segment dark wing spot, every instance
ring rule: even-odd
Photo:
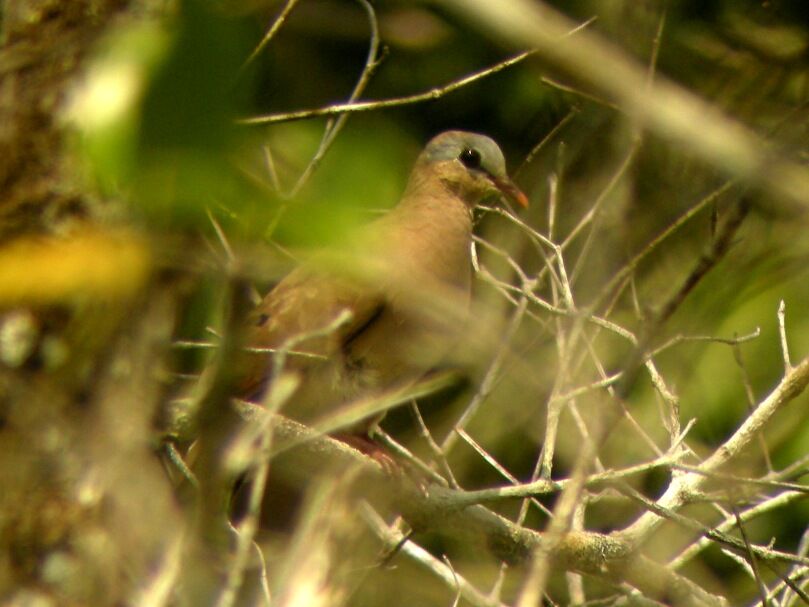
[[[354,341],[374,323],[382,314],[386,307],[384,303],[379,303],[374,309],[366,321],[357,327],[350,333],[344,337],[341,346],[342,351],[344,355],[348,355]]]

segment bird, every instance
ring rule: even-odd
[[[259,403],[280,372],[294,375],[297,385],[281,412],[307,425],[351,402],[416,382],[441,363],[460,332],[460,321],[471,299],[473,211],[478,205],[507,198],[526,208],[529,200],[507,175],[504,155],[493,139],[479,133],[451,130],[433,137],[417,158],[399,202],[389,212],[362,227],[347,247],[316,254],[285,276],[250,313],[245,325],[245,348],[236,366],[235,393],[243,400]],[[346,431],[360,437],[380,421],[380,414],[358,420]],[[285,353],[282,369],[278,368],[278,351]]]

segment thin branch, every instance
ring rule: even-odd
[[[800,492],[809,495],[809,486],[765,478],[758,479],[742,477],[735,475],[706,470],[698,466],[691,466],[680,463],[674,463],[671,467],[684,471],[703,475],[713,480],[721,481],[726,484],[740,485],[745,484],[755,486],[764,489],[774,489]]]
[[[715,343],[734,346],[734,347],[747,342],[752,341],[760,337],[761,332],[758,326],[755,330],[747,334],[730,338],[725,338],[708,335],[676,335],[656,348],[650,353],[650,357],[655,357],[664,351],[682,343],[693,342],[700,342]]]
[[[701,256],[696,265],[685,279],[678,290],[663,306],[656,316],[655,322],[659,325],[665,322],[680,306],[685,299],[710,270],[714,268],[729,250],[735,235],[748,212],[749,206],[746,200],[741,199],[720,229],[707,251]]]
[[[299,0],[288,0],[281,12],[272,24],[259,43],[244,62],[240,69],[242,71],[262,52],[280,29]]]
[[[721,226],[718,233],[677,290],[668,299],[645,329],[642,337],[624,365],[624,374],[620,383],[615,389],[620,399],[626,395],[634,384],[638,371],[647,357],[647,351],[651,342],[658,334],[661,328],[681,305],[696,286],[725,256],[733,243],[733,239],[749,210],[749,204],[743,198],[733,209],[729,216]]]
[[[742,351],[739,344],[734,344],[733,349],[734,359],[740,369],[742,382],[747,402],[748,411],[750,412],[754,409],[756,401],[749,374],[743,360]],[[767,467],[768,471],[772,472],[774,468],[766,441],[762,433],[760,433],[758,440],[765,463]],[[760,333],[759,327],[755,333]]]
[[[529,152],[521,163],[513,172],[512,177],[516,180],[525,168],[529,165],[543,148],[550,142],[576,117],[579,112],[578,108],[574,106],[568,112],[533,148]]]
[[[450,432],[441,445],[441,453],[446,457],[453,447],[457,439],[457,431],[465,429],[467,425],[477,412],[492,390],[507,355],[510,351],[510,344],[523,319],[527,306],[527,298],[522,298],[519,302],[506,329],[496,352],[489,365],[477,391],[454,426],[455,432]]]
[[[214,607],[232,607],[236,602],[239,590],[243,584],[245,571],[249,563],[250,552],[256,547],[254,540],[259,527],[260,512],[267,481],[269,469],[269,460],[258,461],[254,471],[247,485],[247,511],[239,525],[235,529],[237,540],[236,548],[231,562],[226,573],[226,578]],[[261,448],[264,452],[269,451],[271,442],[271,434],[267,432],[263,435]]]
[[[767,593],[766,586],[762,580],[758,562],[745,528],[745,526],[740,516],[731,494],[728,497],[737,529],[738,529],[742,540],[746,549],[746,556],[762,600],[762,607],[767,607],[769,603],[767,599]]]
[[[411,400],[410,408],[414,418],[416,420],[420,436],[430,450],[433,456],[440,466],[445,478],[451,487],[458,489],[461,488],[455,477],[448,462],[447,457],[433,437],[422,416],[417,402]]]
[[[377,425],[370,433],[372,439],[377,440],[395,456],[405,462],[412,465],[417,469],[417,473],[423,474],[425,479],[444,486],[457,486],[434,470],[427,464],[417,457],[409,450],[378,426]]]
[[[327,116],[338,116],[344,114],[378,110],[435,100],[510,67],[522,61],[534,53],[529,51],[520,53],[510,58],[442,86],[417,94],[383,100],[352,102],[339,104],[313,109],[259,116],[239,120],[238,123],[245,125],[252,125],[273,124]]]
[[[560,246],[562,250],[567,250],[586,227],[590,228],[573,268],[572,279],[575,282],[580,274],[585,263],[589,258],[589,252],[597,233],[598,225],[597,220],[603,204],[625,176],[634,162],[641,145],[642,139],[639,133],[636,133],[629,148],[621,162],[610,179],[586,213],[566,237]]]
[[[559,492],[569,485],[571,479],[549,480],[542,479],[527,483],[515,483],[514,485],[477,490],[467,490],[446,498],[448,503],[455,507],[465,507],[472,505],[494,503],[509,499],[539,497]],[[667,468],[673,464],[674,457],[665,455],[647,462],[619,470],[610,470],[589,475],[584,480],[584,486],[588,488],[595,488],[621,480],[639,474],[644,474],[656,469]],[[513,479],[512,475],[504,473]]]
[[[733,183],[727,182],[703,198],[687,210],[683,214],[670,224],[619,270],[615,272],[591,305],[597,309],[612,290],[625,281],[640,264],[645,259],[665,241],[704,209],[715,202],[719,197],[730,189]]]
[[[809,559],[782,551],[773,549],[769,546],[748,545],[743,541],[705,525],[694,519],[678,513],[672,509],[662,507],[659,503],[651,500],[623,481],[615,484],[617,490],[640,503],[648,510],[647,514],[653,514],[663,519],[671,521],[686,529],[692,530],[717,543],[733,549],[740,554],[744,554],[749,550],[765,562],[778,562],[797,563],[809,565]],[[623,538],[627,535],[622,532],[618,536]]]
[[[776,412],[803,392],[809,382],[809,358],[806,358],[784,376],[776,387],[756,408],[753,412],[727,441],[718,447],[710,457],[697,468],[701,471],[715,472],[737,455],[755,438],[757,434]],[[694,471],[681,475],[675,476],[664,494],[657,502],[660,507],[671,511],[675,511],[690,501],[709,478],[705,475]],[[648,537],[664,520],[655,512],[646,512],[634,523],[619,534],[635,544]]]
[[[177,534],[167,545],[162,555],[158,558],[154,568],[154,573],[142,588],[138,589],[130,603],[134,607],[163,607],[173,604],[172,597],[182,566],[183,547],[185,540],[182,534]]]
[[[383,59],[379,52],[380,41],[378,23],[374,9],[368,0],[355,0],[360,3],[366,12],[370,29],[369,47],[365,63],[362,71],[349,98],[348,103],[353,103],[361,96]],[[347,112],[334,119],[330,119],[325,127],[323,136],[316,152],[287,196],[289,198],[293,198],[297,195],[314,172],[344,126],[349,116]]]
[[[783,358],[785,374],[787,373],[792,369],[792,365],[790,361],[790,357],[785,326],[785,302],[781,300],[778,308],[777,315],[781,349]]]
[[[479,591],[467,580],[445,563],[431,555],[430,553],[406,538],[403,534],[388,527],[383,519],[365,502],[360,509],[360,514],[371,527],[376,535],[384,542],[388,549],[399,546],[398,552],[405,554],[439,578],[450,589],[456,592],[472,605],[479,607],[507,607],[498,601],[494,601]]]
[[[515,486],[520,485],[519,480],[503,466],[476,441],[463,430],[459,430],[458,434],[480,457],[503,477]],[[525,505],[529,502],[535,506],[538,510],[548,516],[552,513],[542,504],[532,496],[520,496],[530,498]],[[522,508],[518,521],[521,525],[524,520],[525,516],[525,508]],[[463,492],[463,495],[468,497],[478,492]],[[467,504],[483,503],[472,499]],[[561,490],[561,486],[557,487]]]

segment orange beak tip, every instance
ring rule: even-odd
[[[520,190],[516,189],[513,195],[515,200],[518,204],[524,208],[529,208],[529,200],[527,196]]]
[[[529,207],[529,201],[527,196],[512,182],[508,178],[502,179],[494,179],[495,186],[499,189],[502,194],[511,199],[524,208]]]

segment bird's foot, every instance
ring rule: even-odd
[[[387,450],[385,447],[377,443],[367,436],[348,433],[338,433],[333,435],[334,438],[344,443],[376,461],[388,475],[396,477],[404,475],[402,467]]]

